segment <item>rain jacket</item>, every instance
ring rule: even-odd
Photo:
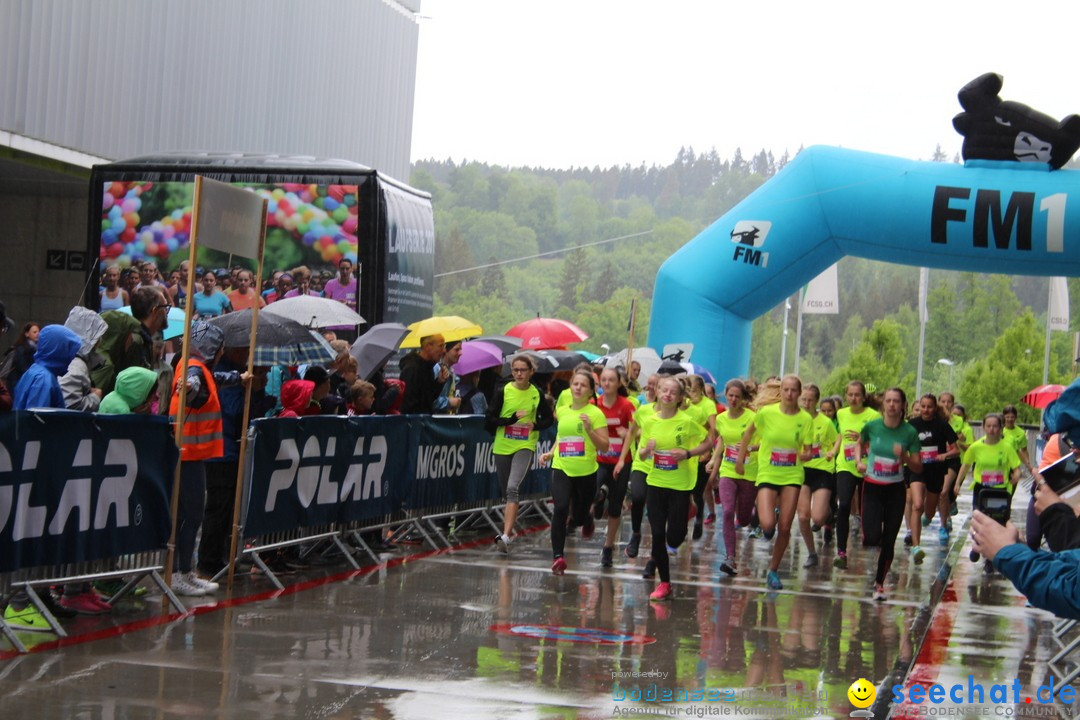
[[[121,372],[116,378],[115,389],[103,398],[100,405],[99,412],[109,414],[131,414],[134,408],[144,403],[158,380],[157,373],[149,369],[138,367],[132,367]]]
[[[399,378],[405,383],[404,396],[401,412],[405,414],[432,414],[434,404],[442,389],[442,383],[439,382],[435,369],[439,363],[425,360],[417,351],[413,350],[402,358],[399,364]]]
[[[107,329],[97,349],[103,360],[103,364],[92,370],[92,384],[107,393],[113,389],[117,373],[129,367],[143,367],[149,369],[153,367],[152,355],[153,347],[153,339],[142,324],[131,315],[117,310],[101,313],[101,318],[107,323]]]
[[[69,365],[80,349],[82,341],[76,333],[61,325],[48,325],[41,330],[33,362],[17,383],[14,393],[14,409],[19,410],[34,408],[65,408],[64,397],[57,378],[66,372]]]
[[[1033,606],[1050,611],[1061,618],[1080,619],[1080,550],[1068,550],[1056,553],[1032,550],[1024,543],[1016,543],[1002,548],[995,557],[993,563],[996,568],[1012,582],[1019,592],[1026,596]]]
[[[1064,390],[1060,396],[1045,409],[1043,417],[1043,424],[1049,432],[1066,434],[1075,443],[1080,443],[1080,378],[1077,378]]]
[[[302,380],[290,380],[283,384],[280,398],[283,408],[277,417],[301,417],[307,410],[315,385],[312,381]]]
[[[99,314],[84,307],[77,306],[72,308],[64,326],[75,332],[83,340],[78,354],[69,365],[66,374],[60,378],[60,386],[64,396],[65,405],[68,409],[91,412],[97,411],[102,398],[92,392],[92,369],[103,364],[104,360],[94,349],[109,327]]]

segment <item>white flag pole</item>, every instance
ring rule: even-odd
[[[1043,376],[1042,385],[1048,384],[1050,357],[1051,329],[1054,303],[1054,278],[1049,278],[1048,302],[1046,323],[1044,361]]]
[[[800,368],[801,344],[801,339],[803,324],[803,306],[805,301],[806,289],[805,287],[798,293],[799,301],[797,315],[797,322],[794,358],[793,374],[798,375]]]
[[[928,319],[927,300],[929,268],[921,268],[919,284],[919,312],[920,328],[916,386],[916,398],[922,398],[922,387],[925,341],[925,332]]]

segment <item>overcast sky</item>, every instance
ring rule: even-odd
[[[955,93],[983,71],[1004,75],[1002,98],[1022,102],[1058,118],[1080,110],[1080,87],[1076,43],[1080,5],[1071,2],[913,1],[904,3],[836,2],[730,2],[726,0],[422,0],[412,159],[468,159],[503,165],[552,167],[669,164],[682,145],[703,151],[715,146],[723,158],[739,147],[748,158],[764,147],[778,156],[816,143],[928,160],[938,142],[951,158],[962,144],[950,121],[960,109]]]

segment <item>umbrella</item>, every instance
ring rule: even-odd
[[[1039,409],[1044,409],[1052,402],[1058,398],[1064,390],[1063,385],[1049,384],[1037,387],[1025,394],[1021,401],[1032,407]]]
[[[307,340],[280,346],[264,346],[257,344],[254,353],[253,365],[260,366],[317,364],[321,365],[332,361],[337,357],[337,353],[323,337],[317,332],[309,329],[305,329],[308,333]]]
[[[581,363],[589,364],[588,360],[579,352],[566,350],[550,349],[546,350],[532,350],[528,351],[537,361],[538,373],[549,373],[572,370]]]
[[[600,360],[602,356],[598,354],[583,350],[579,350],[578,353],[585,357],[588,362],[595,364]],[[607,364],[605,363],[599,363],[602,364]]]
[[[163,339],[167,340],[173,338],[182,336],[184,332],[185,318],[185,314],[184,310],[174,307],[170,307],[168,311],[167,326],[163,332]],[[131,314],[131,308],[129,304],[128,306],[119,307],[119,311],[127,314]]]
[[[571,343],[585,341],[589,335],[572,323],[559,319],[538,317],[520,323],[507,331],[507,335],[523,338],[522,349],[560,349]]]
[[[715,378],[707,369],[699,365],[687,362],[678,362],[668,359],[664,359],[656,371],[657,373],[662,374],[676,375],[683,373],[700,375],[706,382],[715,384]]]
[[[442,335],[445,341],[450,342],[458,341],[481,335],[483,331],[479,325],[459,316],[434,316],[408,325],[410,332],[401,343],[401,348],[413,348],[420,347],[420,342],[422,338],[434,335]]]
[[[352,356],[356,358],[358,363],[358,377],[366,380],[384,365],[397,351],[403,338],[410,332],[402,323],[383,323],[374,325],[354,342],[351,349]]]
[[[366,322],[361,316],[339,301],[315,296],[297,296],[276,301],[260,311],[268,315],[274,315],[291,319],[310,328],[319,328],[333,326],[353,326]]]
[[[497,346],[505,354],[513,354],[521,349],[522,342],[521,338],[505,335],[487,335],[474,338],[474,340],[488,343]]]
[[[645,378],[657,372],[662,362],[661,358],[657,352],[651,348],[642,346],[644,347],[633,348],[632,360],[641,364],[641,372],[640,377]],[[613,362],[606,363],[624,367],[629,371],[629,364],[627,360],[628,349],[624,349],[610,356]]]
[[[453,367],[455,373],[462,376],[487,368],[498,367],[503,364],[503,354],[499,347],[493,344],[481,341],[467,341],[462,344],[462,351],[459,360]]]
[[[268,315],[260,310],[256,339],[256,347],[285,345],[293,343],[305,343],[311,340],[310,329],[293,320],[274,315]],[[247,347],[250,343],[250,328],[252,320],[252,309],[230,312],[207,321],[224,332],[224,347]]]

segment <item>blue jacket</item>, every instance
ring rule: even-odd
[[[1058,552],[1034,551],[1021,542],[1003,547],[994,558],[993,565],[1013,583],[1019,592],[1026,596],[1033,606],[1050,611],[1062,618],[1080,619],[1080,549]]]
[[[73,331],[61,325],[48,325],[41,329],[33,363],[19,380],[14,390],[14,410],[24,410],[34,408],[50,408],[65,409],[65,402],[58,378],[66,373],[69,365],[79,352],[83,340]]]

